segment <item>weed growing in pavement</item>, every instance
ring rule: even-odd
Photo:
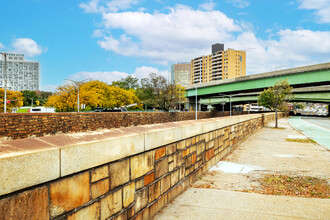
[[[306,138],[307,139],[292,138],[286,138],[285,140],[289,142],[293,142],[306,143],[316,143],[314,140]]]
[[[314,177],[302,176],[292,177],[284,175],[276,175],[268,174],[264,177],[259,179],[262,189],[257,189],[249,190],[249,192],[253,192],[265,194],[276,195],[282,195],[302,197],[327,198],[330,198],[330,186],[328,185],[326,180],[320,179]]]

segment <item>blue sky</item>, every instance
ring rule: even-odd
[[[40,61],[41,67],[41,89],[49,91],[64,83],[64,79],[82,80],[86,78],[91,78],[108,82],[125,77],[129,74],[141,78],[152,72],[167,76],[171,63],[188,61],[198,56],[209,54],[213,43],[224,43],[226,48],[247,49],[247,73],[252,74],[273,71],[276,67],[283,69],[326,62],[330,62],[330,0],[204,0],[198,1],[184,0],[178,1],[158,0],[1,0],[0,17],[0,51],[24,53],[27,59]]]

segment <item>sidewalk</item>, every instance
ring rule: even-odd
[[[274,123],[269,124],[269,126],[262,129],[242,143],[229,155],[214,167],[184,193],[177,198],[169,205],[162,210],[154,218],[158,220],[165,219],[330,219],[330,199],[307,198],[284,196],[267,195],[242,192],[254,189],[258,189],[260,186],[257,179],[262,177],[266,174],[283,174],[291,176],[310,176],[325,179],[330,183],[330,152],[318,144],[307,143],[287,142],[286,138],[298,137],[302,136],[288,124],[288,119],[280,119],[278,125],[284,129],[273,129]]]

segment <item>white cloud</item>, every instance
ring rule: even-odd
[[[0,41],[0,49],[6,48],[5,47]]]
[[[233,41],[227,43],[228,47],[244,49],[247,48],[254,48],[247,50],[247,63],[248,73],[252,74],[275,70],[275,67],[282,66],[282,68],[288,68],[308,65],[326,62],[329,62],[330,46],[330,32],[328,31],[294,30],[287,29],[279,31],[275,35],[279,40],[265,40],[257,39],[254,33],[248,32],[243,33]]]
[[[87,13],[95,13],[100,12],[98,6],[99,0],[92,0],[88,3],[82,3],[78,6],[81,8]]]
[[[216,5],[213,0],[209,0],[204,3],[200,5],[199,4],[199,8],[200,8],[207,11],[212,11]]]
[[[302,9],[313,10],[317,11],[315,13],[318,19],[318,22],[323,23],[330,23],[330,0],[298,0],[299,4],[300,2],[299,8]]]
[[[161,75],[167,78],[169,73],[167,70],[163,71],[153,67],[143,66],[135,69],[134,73],[130,74],[125,72],[111,71],[107,72],[107,71],[102,72],[104,71],[89,72],[85,71],[79,72],[68,77],[70,78],[67,79],[76,80],[74,81],[79,80],[78,81],[91,78],[91,79],[105,82],[109,84],[113,81],[117,81],[130,75],[139,79],[145,78],[151,73],[155,73],[159,75]]]
[[[33,57],[34,56],[42,54],[40,53],[47,51],[45,50],[33,40],[28,38],[16,38],[12,44],[12,45],[15,52],[21,53],[29,57]]]
[[[87,13],[108,12],[116,12],[120,10],[124,10],[129,8],[133,5],[135,5],[139,3],[139,1],[137,0],[119,0],[105,1],[101,2],[104,4],[101,4],[99,0],[91,0],[90,2],[86,3],[82,3],[78,6],[81,8]]]
[[[113,12],[117,12],[118,10],[122,10],[130,8],[133,4],[134,5],[138,4],[138,0],[113,0],[106,3],[106,5],[108,10]]]
[[[120,78],[124,78],[129,75],[128,74],[124,72],[113,71],[111,72],[103,72],[99,71],[93,72],[81,71],[83,72],[79,72],[70,76],[69,79],[74,80],[78,80],[78,81],[91,78],[91,79],[96,80],[102,81],[107,83],[111,83],[112,81],[116,81],[122,79]]]
[[[226,0],[227,3],[230,3],[234,6],[239,8],[243,8],[248,7],[250,3],[248,1],[244,0]]]
[[[150,73],[155,73],[164,77],[167,79],[168,79],[169,75],[169,71],[165,70],[166,71],[161,71],[158,69],[153,67],[141,66],[143,67],[138,67],[132,75],[134,77],[139,78],[137,79],[147,78]]]
[[[116,12],[102,13],[104,29],[102,38],[98,39],[98,44],[107,51],[111,51],[121,55],[147,58],[154,62],[164,65],[168,65],[172,62],[190,61],[192,59],[199,56],[210,54],[211,45],[218,42],[225,44],[225,48],[243,49],[250,48],[254,48],[247,51],[247,72],[251,74],[274,70],[276,66],[285,66],[281,68],[288,68],[308,65],[325,62],[329,62],[330,46],[330,31],[315,31],[300,29],[296,30],[292,29],[286,29],[276,32],[272,31],[268,32],[268,38],[263,39],[257,38],[254,32],[255,28],[250,24],[243,21],[236,21],[228,17],[220,11],[208,11],[195,9],[182,5],[177,5],[165,12],[156,11],[152,13],[142,11]],[[140,70],[147,75],[151,72],[157,72],[149,67],[144,67],[145,71]],[[117,33],[121,31],[121,35],[112,35],[108,33]],[[169,71],[163,71],[162,73],[166,77]]]
[[[92,37],[99,38],[103,36],[104,36],[103,31],[99,29],[95,29],[97,30],[94,30]]]
[[[98,42],[100,46],[106,50],[112,51],[127,56],[147,57],[159,63],[168,64],[168,61],[189,60],[194,57],[209,53],[211,44],[233,38],[233,32],[241,31],[241,28],[231,19],[219,11],[207,11],[195,10],[182,5],[178,5],[173,8],[169,8],[169,13],[161,13],[157,12],[151,13],[139,12],[105,13],[103,15],[104,25],[107,30],[119,29],[124,32],[121,36],[117,38],[111,35]]]

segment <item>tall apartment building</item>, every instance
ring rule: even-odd
[[[39,90],[40,79],[39,74],[39,62],[25,60],[23,54],[10,53],[6,53],[6,71],[5,68],[5,64],[4,55],[0,61],[0,86],[2,89],[7,81],[7,89],[16,91],[29,90],[34,91]]]
[[[171,67],[171,82],[177,84],[182,85],[180,86],[187,87],[189,84],[190,86],[190,78],[191,64],[188,62],[185,62],[181,63],[173,64]]]
[[[228,79],[246,75],[246,51],[236,50],[232,49],[224,50],[224,44],[213,44],[212,47],[212,54],[195,58],[196,59],[191,60],[191,84],[203,83],[212,81]]]

